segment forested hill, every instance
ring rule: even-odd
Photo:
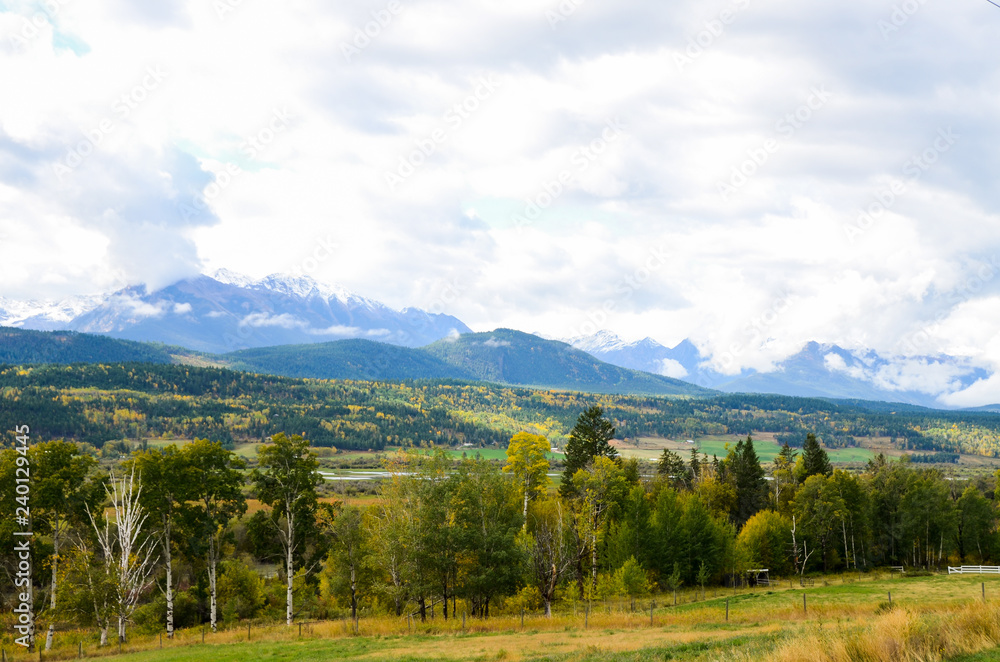
[[[61,332],[51,333],[10,329],[10,336],[0,336],[0,364],[142,362],[211,365],[265,374],[304,378],[363,380],[456,379],[599,393],[705,396],[717,393],[680,380],[611,365],[561,342],[548,340],[526,333],[502,329],[489,333],[467,334],[418,349],[359,339],[349,339],[323,343],[253,348],[220,355],[199,353],[183,349],[113,339],[102,336]]]
[[[290,345],[247,349],[223,355],[218,360],[235,369],[292,377],[361,380],[457,379],[474,380],[476,375],[460,366],[451,365],[423,350],[360,339],[347,339],[338,341],[306,345]]]
[[[604,362],[563,342],[549,340],[511,329],[498,329],[487,333],[471,333],[438,341],[424,348],[429,353],[447,363],[468,370],[480,380],[509,384],[547,388],[556,388],[605,393],[639,393],[643,394],[704,396],[718,393],[690,383],[660,375],[623,368]]]
[[[212,368],[134,363],[57,366],[0,367],[0,430],[8,444],[14,426],[28,424],[38,439],[67,437],[100,446],[109,440],[202,437],[227,442],[263,439],[279,431],[302,434],[317,445],[351,449],[382,449],[387,445],[460,444],[504,447],[513,433],[523,430],[542,434],[561,445],[583,409],[600,404],[618,429],[618,438],[653,436],[675,438],[772,433],[795,443],[814,431],[828,447],[847,446],[864,437],[889,437],[908,450],[958,452],[1000,457],[1000,414],[933,411],[878,411],[826,400],[764,395],[725,395],[702,399],[590,394],[453,381],[419,381],[405,382],[300,380]]]
[[[128,362],[169,363],[173,360],[167,351],[151,344],[121,340],[98,335],[84,334],[68,331],[54,331],[48,332],[24,330],[10,327],[0,327],[0,364],[12,364]]]

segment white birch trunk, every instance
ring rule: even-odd
[[[168,639],[173,638],[174,632],[174,602],[172,584],[171,536],[169,519],[164,517],[164,537],[163,546],[165,558],[166,570],[166,627]]]
[[[46,637],[45,651],[49,651],[52,647],[55,627],[54,622],[57,598],[57,576],[59,548],[59,528],[58,513],[56,513],[52,529],[53,539],[52,573],[51,584],[50,603],[51,615]]]
[[[286,611],[286,625],[291,626],[293,622],[293,591],[294,569],[293,552],[294,554],[294,516],[291,508],[291,504],[286,504],[287,532],[286,564],[287,580]]]
[[[213,633],[217,632],[217,555],[215,543],[215,536],[213,532],[209,537],[208,564],[208,574],[210,589],[210,624]]]

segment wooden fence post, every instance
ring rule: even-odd
[[[725,619],[727,623],[729,620],[729,599],[727,596],[726,601],[726,612]]]
[[[892,602],[891,591],[888,591],[888,602],[890,609],[892,606]]]
[[[806,593],[803,593],[803,608],[804,614],[807,614],[807,604]]]

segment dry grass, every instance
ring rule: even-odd
[[[817,625],[810,632],[791,638],[771,651],[749,650],[734,652],[728,659],[737,662],[766,659],[775,662],[935,662],[1000,647],[1000,605],[993,603],[973,603],[962,606],[920,610],[908,608],[895,608],[869,619],[868,625],[849,624]]]
[[[675,608],[669,596],[658,596],[651,626],[648,600],[638,604],[633,613],[623,603],[595,606],[586,614],[584,604],[566,604],[551,618],[527,613],[522,627],[519,610],[486,619],[445,619],[440,616],[426,622],[388,616],[362,617],[357,636],[348,620],[318,622],[289,628],[282,624],[252,625],[248,647],[246,623],[204,637],[212,659],[244,662],[267,649],[283,660],[295,650],[298,662],[315,659],[423,659],[476,660],[501,654],[511,660],[547,654],[561,660],[596,660],[606,656],[632,660],[663,659],[666,650],[676,659],[812,661],[933,661],[1000,646],[1000,601],[982,602],[979,581],[986,581],[988,598],[1000,594],[1000,578],[944,576],[856,581],[847,576],[817,581],[817,586],[807,589],[808,611],[803,611],[800,587],[726,593],[693,603],[694,591],[681,592],[682,604]],[[181,631],[158,652],[159,638],[134,636],[124,650],[139,654],[135,659],[172,661],[206,659],[200,628]],[[57,650],[44,656],[49,660],[76,658],[77,642],[83,641],[86,658],[117,654],[117,645],[97,651],[93,632],[60,632]],[[707,644],[698,649],[685,649],[684,644]],[[893,608],[888,608],[887,591],[892,590]],[[727,598],[730,606],[729,621],[724,618]]]

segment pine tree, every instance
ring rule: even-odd
[[[687,468],[682,458],[676,453],[668,449],[664,449],[658,462],[657,469],[657,473],[666,478],[671,486],[678,486],[687,483],[690,476]]]
[[[697,481],[700,477],[701,473],[701,463],[698,457],[697,448],[691,447],[690,469],[693,481]]]
[[[812,475],[821,475],[828,476],[832,474],[832,468],[827,454],[820,445],[814,433],[809,433],[803,447],[803,472],[799,479],[802,482]]]
[[[579,416],[565,448],[565,467],[560,492],[565,497],[572,496],[575,492],[572,480],[577,471],[585,468],[594,458],[602,456],[615,460],[619,457],[616,449],[607,442],[614,438],[616,429],[603,415],[603,409],[599,406],[592,406]]]
[[[737,500],[735,513],[733,513],[734,524],[739,528],[755,514],[766,506],[767,500],[767,485],[765,477],[765,472],[754,449],[752,438],[748,435],[747,440],[741,440],[731,454],[729,463],[731,474],[735,483]]]

